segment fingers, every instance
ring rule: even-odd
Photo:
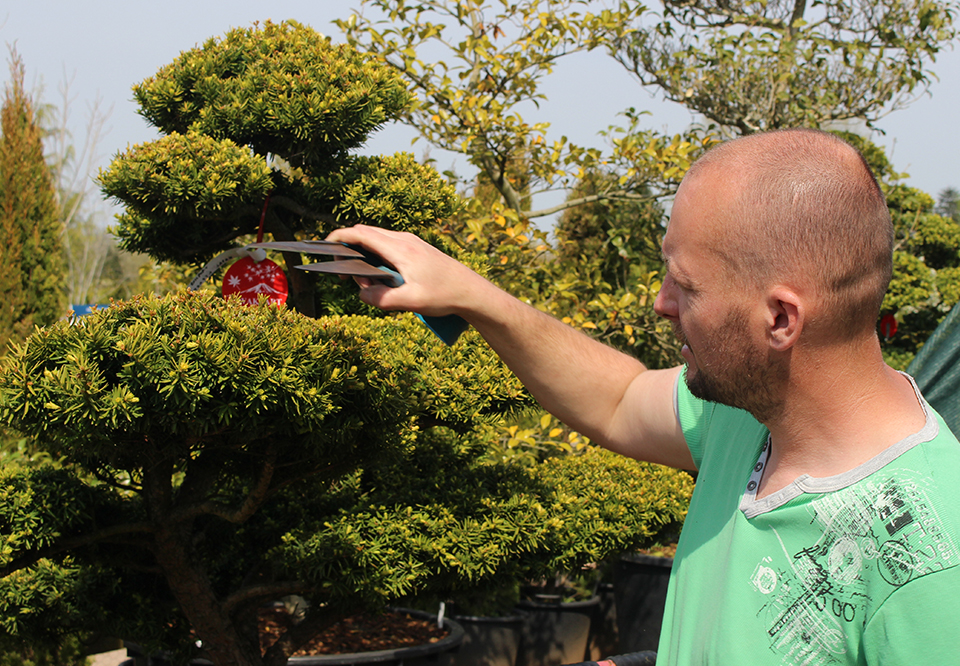
[[[393,263],[388,255],[394,254],[391,249],[403,234],[390,230],[382,229],[365,225],[357,225],[350,227],[346,227],[335,230],[327,236],[326,240],[360,245],[377,254],[392,264]]]
[[[367,278],[357,278],[356,281],[360,287],[359,297],[363,302],[383,310],[405,310],[403,306],[396,303],[396,299],[391,299],[392,293],[396,289]]]
[[[441,316],[449,314],[460,314],[458,310],[469,304],[468,294],[482,289],[485,281],[464,265],[412,234],[360,225],[336,230],[328,236],[328,240],[356,244],[378,255],[400,273],[405,283],[397,288],[387,287],[375,281],[359,282],[362,301],[382,309],[412,311],[428,316]]]
[[[360,225],[335,230],[328,236],[327,240],[359,245],[381,257],[386,263],[397,270],[408,281],[407,270],[417,269],[430,262],[430,256],[442,254],[413,234]]]
[[[360,298],[366,303],[385,310],[409,310],[413,309],[406,292],[410,291],[407,276],[410,272],[410,262],[406,260],[409,253],[408,247],[412,239],[420,240],[409,234],[363,225],[356,225],[335,230],[327,236],[327,240],[358,245],[378,255],[404,277],[405,284],[400,287],[390,287],[377,280],[363,277],[355,277],[354,280],[360,288]]]

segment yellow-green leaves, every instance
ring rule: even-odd
[[[59,455],[81,461],[93,456],[105,464],[143,465],[151,447],[162,447],[175,461],[187,453],[196,437],[215,443],[259,441],[263,447],[271,437],[287,438],[289,447],[340,446],[369,427],[406,417],[396,386],[383,386],[380,365],[370,360],[370,346],[334,322],[318,323],[269,305],[249,307],[216,296],[182,293],[165,298],[140,298],[97,311],[76,324],[64,322],[34,335],[18,354],[11,356],[3,372],[0,393],[5,421]],[[344,403],[353,408],[343,413]]]
[[[351,41],[395,68],[408,82],[417,96],[417,105],[404,117],[430,144],[466,155],[471,163],[481,171],[481,180],[496,187],[506,207],[534,218],[525,191],[569,185],[577,171],[597,165],[602,151],[570,144],[565,137],[547,140],[547,122],[530,122],[524,118],[544,97],[539,87],[559,59],[574,53],[611,45],[631,32],[631,23],[647,9],[639,3],[622,2],[593,14],[595,4],[586,0],[528,0],[518,3],[483,0],[434,0],[414,4],[405,0],[368,0],[364,3],[388,18],[380,21],[359,14],[339,23]]]
[[[459,602],[477,592],[489,602],[500,595],[490,589],[573,569],[620,551],[645,545],[667,530],[676,529],[685,514],[693,484],[686,473],[641,463],[583,446],[580,455],[555,457],[544,463],[525,466],[481,461],[440,431],[421,436],[411,455],[390,468],[372,473],[373,488],[352,507],[325,521],[306,526],[272,552],[273,561],[303,574],[330,599],[363,597],[379,604],[410,594],[455,595]],[[390,481],[403,478],[403,487]]]
[[[117,157],[107,170],[102,170],[98,178],[105,193],[118,199],[134,210],[146,214],[200,220],[227,216],[238,205],[247,201],[262,199],[271,190],[270,170],[264,161],[231,140],[218,140],[206,135],[192,132],[187,134],[173,133],[155,141],[135,146]]]
[[[329,198],[335,201],[333,214],[346,221],[362,221],[393,229],[423,234],[437,227],[461,207],[462,203],[454,188],[442,178],[432,167],[420,164],[407,152],[389,156],[356,158],[339,174],[324,181],[324,186],[330,193]]]
[[[115,159],[107,169],[100,172],[99,180],[104,193],[125,204],[127,210],[120,218],[119,235],[125,248],[132,251],[147,252],[160,259],[182,259],[183,255],[200,250],[204,257],[209,236],[224,238],[238,233],[237,210],[255,202],[262,202],[273,186],[270,170],[263,159],[228,139],[220,140],[195,132],[185,134],[173,133],[157,140],[130,148]]]
[[[400,78],[391,70],[381,66],[347,46],[331,44],[329,38],[293,21],[275,23],[269,21],[258,27],[232,30],[220,39],[209,39],[203,46],[183,52],[178,59],[133,89],[144,116],[165,133],[195,131],[219,138],[229,137],[263,155],[270,153],[280,155],[295,165],[322,164],[362,144],[370,133],[389,120],[396,118],[410,102],[410,96]]]

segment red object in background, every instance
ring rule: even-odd
[[[880,321],[880,331],[886,341],[888,340],[897,332],[898,324],[895,316],[891,314],[887,314],[882,317]]]
[[[285,303],[288,293],[288,284],[285,274],[276,263],[268,259],[257,262],[248,256],[238,260],[229,268],[224,276],[222,291],[224,298],[234,294],[239,294],[244,303],[248,305],[257,305],[260,294],[264,295],[273,303],[279,305]]]

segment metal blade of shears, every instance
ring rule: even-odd
[[[335,261],[314,263],[297,266],[298,269],[314,272],[347,276],[367,277],[373,279],[382,280],[390,286],[398,286],[403,284],[403,280],[398,273],[384,266],[375,266],[362,259],[344,259]]]
[[[277,241],[254,243],[248,245],[248,247],[271,249],[279,251],[296,252],[304,254],[312,254],[356,258],[365,258],[365,253],[339,242],[316,240],[307,240],[305,241]]]

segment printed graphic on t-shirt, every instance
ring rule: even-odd
[[[789,537],[776,532],[782,551],[765,555],[757,565],[749,582],[760,596],[758,614],[768,628],[771,649],[782,657],[783,666],[819,666],[847,663],[847,644],[845,638],[855,626],[857,637],[868,619],[867,614],[897,588],[915,579],[960,564],[960,552],[926,493],[927,479],[920,474],[900,469],[895,478],[875,476],[837,492],[830,493],[808,504],[812,524],[822,528],[822,537],[814,544],[789,543]]]

